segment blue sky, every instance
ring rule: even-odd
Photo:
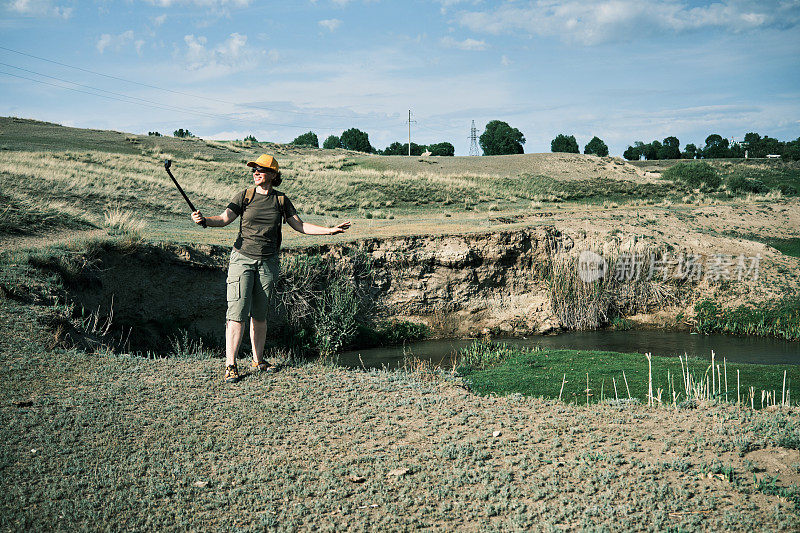
[[[789,141],[800,135],[800,0],[691,2],[666,0],[540,1],[535,2],[327,0],[261,3],[254,0],[0,0],[0,114],[40,119],[66,125],[141,133],[185,128],[204,138],[233,139],[252,134],[260,140],[286,142],[311,129],[322,139],[354,126],[367,132],[377,149],[407,138],[407,113],[412,110],[412,140],[421,144],[450,141],[460,156],[468,154],[471,120],[481,132],[488,120],[502,120],[524,132],[526,153],[549,151],[550,140],[560,133],[575,135],[581,148],[597,134],[616,156],[636,140],[647,142],[673,135],[699,146],[710,133],[741,139],[750,130]]]

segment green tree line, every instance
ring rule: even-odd
[[[692,143],[686,144],[682,151],[678,137],[671,136],[648,143],[637,141],[623,152],[623,158],[632,160],[743,158],[763,158],[769,155],[778,155],[785,159],[800,160],[800,137],[792,141],[782,141],[750,131],[741,142],[732,142],[716,133],[708,136],[703,146],[699,147]],[[521,131],[500,120],[489,121],[478,140],[484,155],[524,154],[525,137]],[[396,141],[382,150],[374,148],[371,144],[367,133],[357,128],[349,128],[340,135],[330,135],[323,141],[322,148],[326,149],[343,148],[349,150],[382,155],[409,155],[409,144]],[[424,145],[411,142],[410,155],[419,156],[428,151],[435,156],[454,156],[454,146],[448,141]],[[551,151],[555,153],[580,153],[580,148],[575,136],[561,133],[551,141]],[[610,152],[605,142],[596,135],[583,147],[583,153],[605,157]],[[320,144],[316,133],[310,131],[296,137],[290,144],[318,148]],[[190,131],[181,128],[172,133],[177,137],[195,137]],[[244,140],[256,142],[255,136],[250,135]],[[161,135],[157,132],[148,132],[149,135]]]
[[[782,141],[753,132],[745,134],[743,142],[732,142],[718,134],[711,134],[705,140],[705,146],[699,147],[691,143],[685,145],[684,151],[680,151],[680,142],[675,136],[667,137],[661,142],[655,140],[646,144],[641,141],[637,141],[623,152],[623,158],[630,160],[690,159],[744,158],[745,156],[753,158],[763,158],[769,155],[778,155],[785,159],[800,160],[800,137],[793,141]]]

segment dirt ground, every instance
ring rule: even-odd
[[[287,368],[274,375],[248,375],[234,387],[220,382],[220,361],[152,360],[95,354],[51,353],[24,358],[14,354],[6,341],[0,342],[2,470],[0,505],[3,529],[149,529],[392,530],[551,531],[568,530],[797,531],[800,519],[787,488],[799,481],[800,453],[796,448],[799,418],[796,410],[754,412],[704,404],[692,410],[619,405],[580,407],[517,396],[503,398],[475,396],[444,375],[395,372],[364,372],[317,365]]]

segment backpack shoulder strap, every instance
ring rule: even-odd
[[[244,212],[247,207],[252,201],[254,197],[255,193],[256,187],[251,187],[246,189],[244,197],[242,204],[242,212],[239,218],[240,222],[239,235],[241,236]]]
[[[246,189],[242,208],[243,212],[248,204],[251,203],[254,197],[256,189],[256,187],[251,187],[247,189]]]
[[[284,223],[288,222],[286,215],[285,206],[285,194],[276,190],[274,190],[282,217]]]

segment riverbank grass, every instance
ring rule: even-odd
[[[792,341],[800,340],[800,297],[788,297],[783,299],[764,303],[759,305],[741,305],[736,307],[724,308],[712,300],[702,300],[695,305],[696,319],[696,326],[698,331],[705,334],[716,333],[743,335],[774,336]]]
[[[642,354],[578,350],[527,350],[504,345],[477,342],[472,346],[462,351],[458,371],[476,393],[504,395],[516,393],[534,397],[559,398],[563,401],[582,405],[611,401],[648,403],[650,376],[647,356]],[[722,401],[739,402],[757,408],[791,401],[791,387],[800,381],[800,366],[737,364],[727,362],[721,354],[715,354],[713,377],[711,370],[711,353],[708,359],[699,359],[652,356],[652,402],[673,405],[687,404],[685,375],[690,375],[693,389],[689,399],[697,399],[697,389],[708,382],[707,392],[703,396]]]

